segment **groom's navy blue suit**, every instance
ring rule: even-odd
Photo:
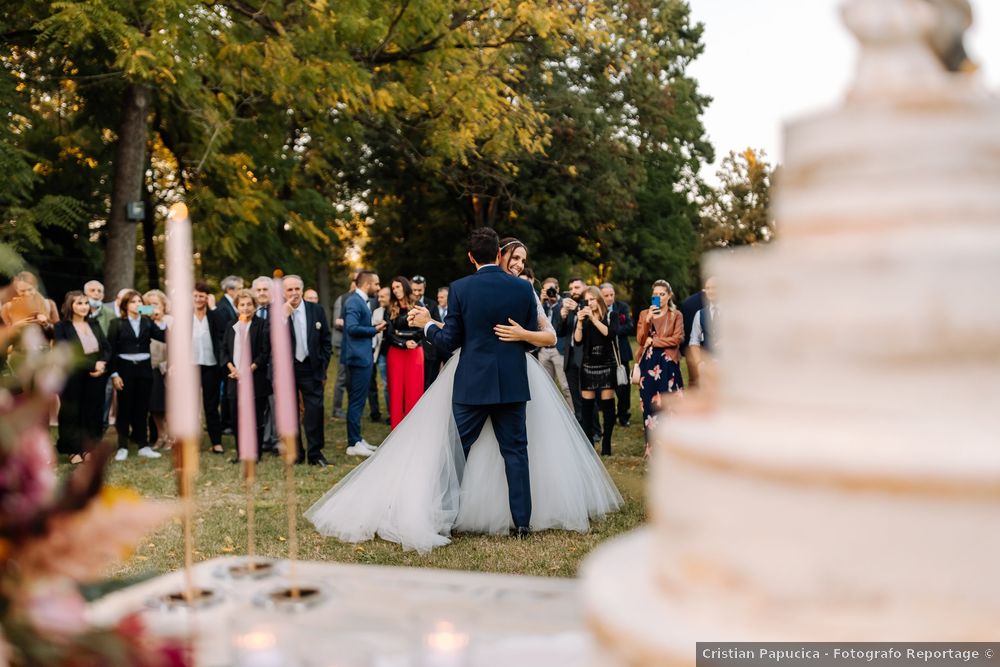
[[[447,315],[442,329],[432,325],[427,328],[427,337],[445,357],[458,348],[462,348],[453,388],[453,413],[466,457],[480,434],[487,418],[491,419],[505,464],[511,514],[515,527],[526,528],[530,525],[531,502],[526,425],[526,403],[530,398],[527,376],[526,344],[501,342],[494,332],[494,326],[508,323],[509,317],[528,330],[537,331],[537,308],[533,290],[527,282],[506,274],[496,266],[484,266],[475,274],[451,283]]]

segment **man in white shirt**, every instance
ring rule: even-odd
[[[716,302],[716,282],[714,277],[710,277],[705,282],[703,292],[703,306],[694,316],[687,354],[689,362],[699,367],[708,360],[707,356],[713,352],[718,343],[716,339],[716,319],[718,312],[718,306]]]
[[[224,325],[218,310],[212,310],[208,308],[209,287],[204,283],[196,283],[193,293],[192,347],[195,364],[199,367],[202,392],[202,400],[206,424],[211,444],[211,452],[223,455],[222,438],[223,429],[220,412],[220,405],[222,374],[219,362]]]

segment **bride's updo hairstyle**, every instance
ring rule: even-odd
[[[472,230],[469,236],[468,243],[468,251],[474,261],[480,265],[493,263],[496,259],[499,249],[499,238],[496,232],[492,228],[486,227],[481,227]]]
[[[509,262],[515,251],[519,248],[524,249],[525,262],[527,258],[527,247],[519,240],[513,237],[507,237],[499,241],[499,248],[501,255],[500,268],[508,272]]]

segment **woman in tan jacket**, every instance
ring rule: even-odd
[[[679,347],[684,337],[683,316],[674,304],[672,289],[665,280],[657,280],[652,287],[652,306],[640,312],[637,328],[639,388],[643,412],[643,420],[646,443],[646,456],[650,453],[650,434],[657,422],[662,394],[676,392],[684,389],[679,362]]]

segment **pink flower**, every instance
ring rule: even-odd
[[[658,365],[648,371],[648,374],[652,377],[657,381],[659,381],[662,374],[662,368]]]
[[[23,607],[31,623],[40,634],[60,636],[70,636],[78,634],[86,630],[88,626],[85,616],[86,605],[73,582],[67,579],[62,579],[57,583],[55,579],[30,584],[24,594]]]
[[[0,462],[0,525],[20,525],[28,521],[51,502],[56,485],[53,451],[47,429],[40,426],[32,426],[20,434],[15,445]]]

